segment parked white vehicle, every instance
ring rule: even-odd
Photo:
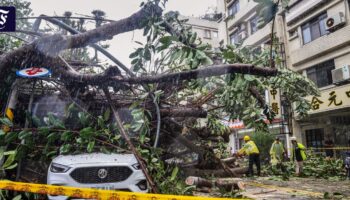
[[[47,183],[51,185],[69,186],[78,187],[95,188],[113,190],[119,190],[137,192],[148,192],[148,187],[146,179],[134,155],[132,154],[113,154],[93,153],[91,154],[67,155],[61,155],[53,159],[48,170]],[[69,198],[65,196],[49,196],[49,200],[66,200]]]

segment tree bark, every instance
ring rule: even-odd
[[[193,186],[194,185],[198,187],[209,187],[209,188],[213,187],[213,186],[212,182],[206,179],[199,177],[190,176],[186,178],[185,183],[190,186]]]
[[[96,42],[109,39],[118,34],[142,28],[145,26],[144,20],[152,15],[161,16],[162,10],[159,6],[148,2],[141,10],[126,18],[102,26],[93,30],[88,31],[79,34],[67,36],[57,34],[53,35],[45,36],[36,40],[29,44],[18,48],[10,52],[0,56],[0,71],[6,76],[10,73],[12,68],[16,68],[30,64],[30,66],[47,67],[52,67],[54,72],[60,72],[73,80],[79,80],[83,82],[93,79],[95,80],[102,77],[98,75],[81,75],[73,71],[65,69],[61,70],[59,69],[63,66],[59,64],[54,66],[44,66],[45,60],[56,58],[56,60],[60,51],[67,49],[83,47]],[[1,78],[0,86],[2,84],[4,78]],[[65,74],[64,71],[68,71]]]
[[[205,170],[189,168],[183,168],[184,173],[188,176],[200,176],[198,177],[207,176],[223,177],[227,177],[232,175],[226,172],[226,171],[222,169],[218,170]],[[244,174],[248,171],[248,167],[241,167],[239,168],[230,168],[230,171],[240,176]]]
[[[235,64],[231,64],[213,65],[208,67],[174,73],[165,74],[150,76],[138,77],[134,77],[119,79],[120,82],[125,82],[131,84],[159,83],[164,82],[168,82],[168,84],[175,84],[181,81],[186,80],[190,80],[215,76],[220,76],[220,75],[236,73],[255,75],[264,76],[274,76],[278,73],[277,69],[273,69],[265,67],[256,67],[250,64],[243,64],[237,63]]]
[[[238,178],[214,179],[216,180],[212,181],[199,177],[193,176],[188,176],[185,181],[186,185],[192,186],[194,185],[197,187],[206,187],[211,188],[215,186],[219,188],[226,189],[224,190],[230,191],[233,189],[238,189],[243,190],[245,189],[245,185],[242,179]]]
[[[198,108],[161,108],[160,111],[162,116],[165,117],[190,117],[203,118],[207,117],[207,113],[205,110]]]
[[[215,181],[215,185],[220,188],[224,188],[224,189],[229,191],[233,189],[238,189],[243,190],[245,189],[245,185],[242,179],[238,178],[230,178],[228,179],[218,179]],[[235,188],[232,188],[233,187]]]

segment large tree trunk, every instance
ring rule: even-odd
[[[224,190],[230,191],[233,189],[238,189],[243,190],[245,189],[245,185],[242,179],[238,178],[220,179],[214,179],[213,181],[209,180],[199,177],[194,176],[190,176],[186,178],[185,183],[190,186],[196,185],[194,186],[199,187],[204,187],[211,188],[215,186],[219,188],[226,189]]]
[[[197,169],[189,168],[183,168],[183,172],[184,172],[186,176],[200,176],[198,177],[207,176],[224,177],[228,177],[232,175],[228,173],[228,172],[222,169],[210,170]],[[246,173],[247,173],[248,169],[248,167],[241,167],[239,168],[230,168],[230,171],[233,173],[237,174],[237,176],[241,176]]]
[[[185,183],[190,186],[193,186],[194,185],[198,187],[209,187],[209,188],[213,187],[213,183],[210,181],[206,179],[199,177],[190,176],[186,178]]]

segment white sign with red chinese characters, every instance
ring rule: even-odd
[[[33,68],[28,68],[17,71],[16,72],[17,76],[28,78],[34,78],[47,76],[51,75],[51,71],[48,69],[40,67],[31,67]]]

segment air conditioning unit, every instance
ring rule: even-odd
[[[346,23],[344,14],[343,12],[339,12],[338,14],[327,18],[325,21],[326,30],[331,31],[333,31],[340,27]]]
[[[350,80],[350,65],[344,65],[343,67],[335,69],[331,71],[332,75],[333,82],[334,84],[338,84],[342,82]]]

